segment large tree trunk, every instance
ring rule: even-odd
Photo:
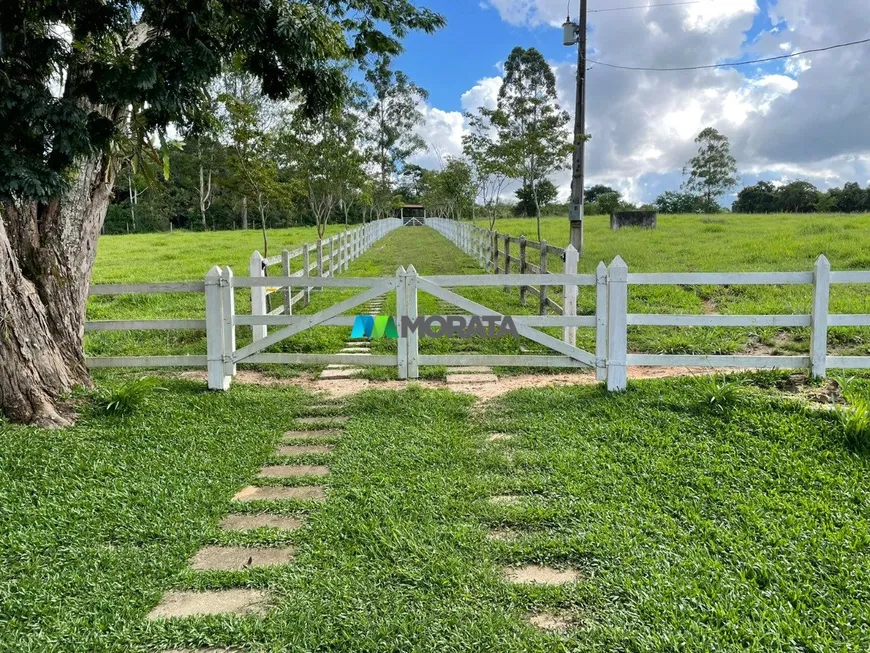
[[[248,230],[248,214],[247,197],[243,195],[242,199],[241,210],[241,230]]]
[[[85,312],[98,237],[106,215],[114,173],[104,160],[91,160],[82,163],[70,190],[62,199],[43,204],[29,202],[21,204],[3,203],[0,224],[0,410],[13,421],[56,427],[71,423],[72,412],[63,405],[63,398],[75,385],[90,385],[83,349]]]

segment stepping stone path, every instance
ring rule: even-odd
[[[236,588],[214,591],[168,591],[148,615],[149,620],[232,614],[245,615],[265,613],[271,597],[269,591]],[[291,564],[295,556],[295,547],[215,546],[203,546],[190,560],[190,569],[197,571],[217,570],[234,571]],[[324,502],[326,498],[324,488],[319,486],[304,486],[292,487],[276,486],[262,487],[248,486],[239,491],[232,500],[238,503],[257,501],[283,501],[287,500]],[[288,531],[296,530],[304,526],[304,518],[268,513],[254,514],[229,514],[221,521],[220,530],[234,532],[270,528]],[[314,430],[289,431],[283,434],[282,441],[300,442],[340,437],[342,432],[316,428],[325,424],[334,426],[346,423],[349,418],[341,415],[306,416],[295,421],[300,425],[313,425]],[[257,477],[275,479],[329,476],[330,468],[324,465],[266,465],[260,471]],[[332,444],[300,444],[279,446],[278,455],[329,454],[334,449]],[[172,649],[178,653],[186,651],[202,653],[233,653],[236,649],[224,647],[192,649]],[[312,408],[319,412],[334,410],[332,406],[323,405]]]
[[[356,378],[364,369],[359,367],[343,365],[329,365],[321,374],[319,378],[324,381],[337,380],[348,380]],[[352,356],[371,356],[370,341],[348,341],[345,346],[339,353],[343,355]],[[380,315],[383,311],[384,305],[384,301],[383,296],[369,301],[361,310],[363,314],[374,316]]]
[[[313,440],[330,440],[341,436],[341,432],[334,430],[326,430],[322,431],[289,431],[283,434],[282,441],[287,442]]]
[[[331,415],[333,416],[311,416],[298,418],[295,420],[297,424],[304,426],[323,424],[327,424],[330,426],[345,425],[349,420],[349,418],[345,416]]]
[[[560,632],[569,630],[574,623],[569,615],[547,612],[543,612],[528,616],[528,622],[539,629],[551,632]]]
[[[220,546],[207,546],[200,549],[190,561],[190,568],[197,571],[208,570],[239,571],[250,568],[277,566],[289,563],[295,555],[295,547],[270,548],[235,546],[224,547]]]
[[[275,465],[263,467],[257,475],[258,478],[290,478],[314,476],[319,477],[328,476],[330,472],[329,467],[325,466],[303,465],[292,466],[288,465]]]
[[[264,501],[298,500],[324,502],[326,498],[323,488],[312,486],[287,487],[277,486],[259,487],[249,486],[240,491],[233,497],[233,501],[244,503],[255,501]]]
[[[266,605],[271,596],[268,592],[260,590],[242,589],[229,589],[213,591],[173,591],[167,592],[158,604],[148,615],[149,620],[169,618],[231,614],[263,614],[266,610]]]
[[[557,586],[575,582],[581,578],[579,572],[575,570],[569,569],[562,570],[549,567],[531,564],[521,567],[508,567],[502,570],[503,578],[508,582],[515,584],[537,584]]]
[[[279,446],[276,450],[276,454],[280,456],[292,456],[316,454],[328,454],[332,452],[334,448],[332,444],[327,444],[323,445],[287,445]]]
[[[523,497],[519,495],[498,495],[490,497],[489,502],[494,505],[511,506],[521,505]]]
[[[220,528],[225,531],[246,531],[261,528],[272,528],[289,531],[300,529],[305,523],[303,519],[268,513],[261,514],[231,514],[226,516],[220,524]]]
[[[513,434],[503,433],[494,433],[487,436],[487,441],[490,442],[508,441],[513,440],[515,436]]]

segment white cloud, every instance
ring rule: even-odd
[[[502,84],[502,77],[498,76],[481,79],[474,87],[462,94],[461,98],[461,102],[463,109],[470,112],[474,112],[479,107],[485,107],[489,109],[495,109],[497,105],[498,93]]]

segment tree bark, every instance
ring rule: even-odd
[[[242,199],[241,212],[241,230],[248,230],[248,216],[247,197],[243,195]]]
[[[32,202],[3,204],[0,225],[0,409],[10,420],[60,428],[71,423],[72,411],[62,403],[64,396],[77,385],[90,385],[83,349],[85,313],[97,243],[109,203],[114,171],[104,159],[82,161],[70,189],[63,197],[46,204]]]

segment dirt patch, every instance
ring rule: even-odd
[[[708,299],[703,302],[703,311],[705,315],[718,315],[718,306],[714,299]]]
[[[323,477],[330,475],[330,470],[328,466],[305,465],[292,466],[288,465],[275,465],[263,467],[257,475],[258,478],[287,478],[310,477]]]
[[[532,614],[527,617],[527,621],[534,627],[550,632],[563,632],[569,630],[573,624],[573,620],[570,615],[564,613],[542,612]]]
[[[305,525],[303,519],[268,513],[261,514],[232,514],[225,517],[220,524],[221,529],[227,531],[243,531],[252,530],[260,528],[272,528],[289,531],[297,530]]]
[[[538,584],[556,586],[575,582],[581,579],[581,575],[577,570],[569,569],[558,569],[537,565],[527,565],[522,567],[508,567],[503,569],[502,576],[507,582],[515,584]]]
[[[266,567],[284,565],[291,561],[295,554],[295,547],[267,548],[232,546],[225,547],[217,546],[207,546],[199,550],[190,561],[191,569],[200,571],[207,570],[237,571],[251,568]]]
[[[221,615],[228,614],[263,614],[266,610],[266,605],[271,596],[267,591],[244,589],[230,589],[226,590],[197,592],[193,591],[171,591],[166,593],[158,604],[148,615],[149,620],[197,616]]]
[[[446,374],[447,385],[452,386],[462,385],[460,386],[498,383],[499,378],[494,374],[490,373],[479,373],[475,374],[471,373],[463,374]]]
[[[234,379],[234,383],[264,386],[295,386],[311,392],[326,394],[330,398],[344,398],[369,389],[394,390],[404,390],[411,384],[428,389],[449,389],[471,395],[482,401],[490,400],[520,389],[593,385],[598,384],[593,371],[568,374],[501,376],[496,383],[471,384],[449,387],[445,382],[430,380],[402,381],[371,381],[367,379],[320,381],[310,375],[284,379],[278,379],[259,372],[240,371]],[[660,379],[721,374],[723,370],[704,368],[680,368],[628,367],[628,376],[630,380]],[[205,372],[197,372],[182,373],[181,378],[207,381]],[[317,424],[323,423],[323,419],[319,417]],[[740,370],[724,370],[732,373]]]

